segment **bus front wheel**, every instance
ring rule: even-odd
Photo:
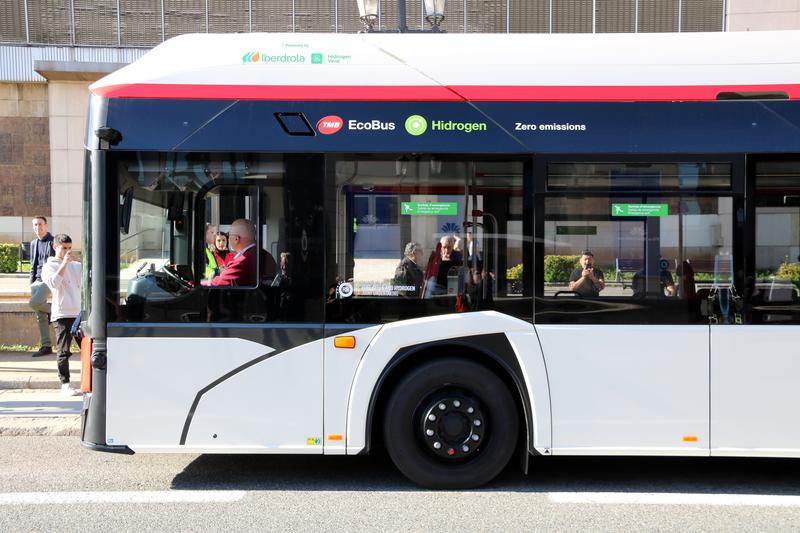
[[[454,489],[477,487],[487,483],[499,474],[507,464],[515,449],[519,427],[516,405],[508,389],[501,379],[486,367],[471,360],[449,357],[429,362],[413,369],[398,382],[387,402],[384,420],[384,440],[390,457],[401,472],[413,482],[429,488]]]

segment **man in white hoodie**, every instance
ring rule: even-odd
[[[42,268],[42,279],[52,292],[51,321],[54,325],[57,341],[57,364],[62,394],[69,395],[77,395],[81,393],[70,387],[69,359],[71,355],[70,348],[72,340],[71,329],[72,325],[81,312],[81,263],[72,259],[72,240],[67,234],[57,234],[52,241],[56,256],[49,258]]]

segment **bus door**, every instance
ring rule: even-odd
[[[153,450],[227,450],[265,452],[322,453],[323,334],[322,165],[319,156],[292,155],[181,153],[117,155],[114,171],[124,198],[118,243],[109,262],[113,306],[108,327],[108,443]]]
[[[535,187],[535,324],[548,367],[553,421],[553,454],[605,453],[707,455],[709,447],[709,320],[706,305],[710,294],[724,283],[718,279],[720,271],[729,277],[735,265],[735,197],[732,187],[733,165],[729,160],[691,157],[669,160],[659,157],[591,157],[554,156],[537,160]]]
[[[711,341],[711,417],[712,455],[800,455],[800,428],[797,424],[796,407],[800,402],[798,343],[800,339],[800,156],[755,157],[747,161],[748,202],[742,230],[746,247],[743,285],[720,286],[712,312]]]

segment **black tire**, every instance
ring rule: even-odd
[[[481,364],[460,358],[448,357],[429,362],[413,369],[398,382],[389,398],[384,415],[384,433],[385,445],[392,460],[401,472],[413,482],[425,487],[439,489],[461,489],[481,486],[496,477],[508,463],[516,447],[519,429],[518,415],[516,405],[506,385],[491,371]],[[436,441],[455,442],[465,434],[461,431],[476,425],[482,426],[479,444],[472,446],[475,435],[471,434],[466,437],[466,451],[459,457],[462,447],[454,444],[456,450],[440,447],[435,450]],[[479,413],[479,419],[471,419],[449,406],[438,422],[429,422],[430,413],[438,413],[442,405],[457,405],[463,409],[462,404],[474,406],[472,413]],[[434,437],[427,437],[430,424],[439,424]]]

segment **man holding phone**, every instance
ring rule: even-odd
[[[53,295],[51,313],[51,319],[54,324],[57,338],[57,365],[59,378],[61,382],[61,393],[67,395],[74,395],[81,394],[70,387],[69,359],[71,355],[70,348],[72,341],[71,329],[72,325],[81,312],[81,263],[74,260],[72,256],[72,240],[67,234],[59,234],[54,237],[53,244],[55,256],[49,258],[42,269],[42,279],[50,289]]]
[[[580,263],[581,267],[574,270],[569,279],[569,289],[584,297],[597,297],[601,291],[605,288],[604,276],[602,271],[594,267],[594,254],[589,250],[585,250],[581,252]]]

